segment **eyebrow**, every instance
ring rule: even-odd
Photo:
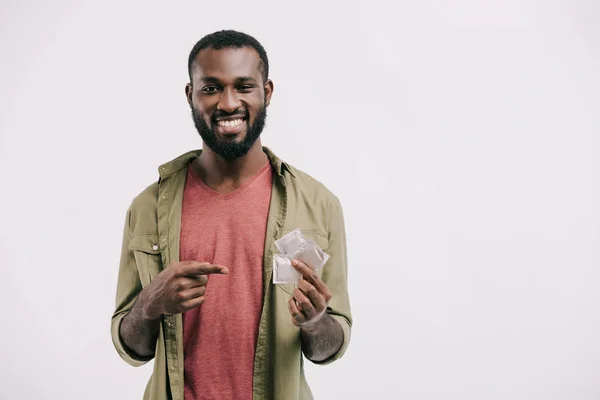
[[[237,83],[250,82],[250,81],[255,82],[255,79],[251,77],[247,76],[244,76],[236,78],[235,82]]]
[[[237,77],[234,82],[237,84],[248,82],[255,82],[257,81],[253,78],[249,76],[240,76],[242,77]],[[205,77],[201,77],[201,81],[207,83],[221,83],[221,80],[215,77],[209,76]]]

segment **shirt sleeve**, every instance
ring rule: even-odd
[[[123,234],[121,255],[118,276],[116,295],[116,307],[112,317],[111,326],[111,334],[113,344],[117,352],[122,359],[129,364],[136,367],[143,365],[154,358],[154,356],[142,357],[136,354],[126,346],[121,337],[120,332],[120,324],[124,318],[132,308],[138,296],[142,289],[140,278],[133,251],[129,249],[131,207],[127,213]]]
[[[321,365],[327,365],[337,360],[343,356],[346,351],[350,341],[352,318],[349,298],[347,278],[347,258],[345,224],[344,219],[343,210],[338,198],[335,197],[331,209],[331,217],[329,228],[328,248],[326,252],[331,256],[323,268],[321,277],[332,293],[332,297],[328,305],[327,312],[341,325],[344,335],[343,343],[338,351],[330,357],[325,360],[313,363]]]

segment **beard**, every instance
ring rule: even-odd
[[[215,113],[211,122],[211,127],[207,124],[203,114],[197,112],[193,106],[191,110],[194,123],[197,130],[203,141],[213,152],[227,161],[231,161],[247,154],[262,132],[266,121],[266,108],[264,105],[258,112],[254,121],[251,126],[248,114],[246,111],[246,117],[242,123],[247,123],[246,136],[239,142],[219,140],[216,133],[217,125],[216,118],[228,114],[220,112]]]

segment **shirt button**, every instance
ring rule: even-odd
[[[152,247],[152,249],[156,251],[157,249],[158,251],[158,245],[156,244],[155,243]]]
[[[175,366],[172,366],[170,367],[171,371],[175,371]]]

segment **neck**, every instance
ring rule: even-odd
[[[215,153],[204,144],[202,154],[193,162],[192,166],[195,170],[206,183],[210,185],[219,185],[226,182],[241,183],[247,178],[251,177],[263,167],[268,160],[267,156],[263,151],[261,142],[259,137],[256,141],[247,154],[234,160],[226,160]]]

